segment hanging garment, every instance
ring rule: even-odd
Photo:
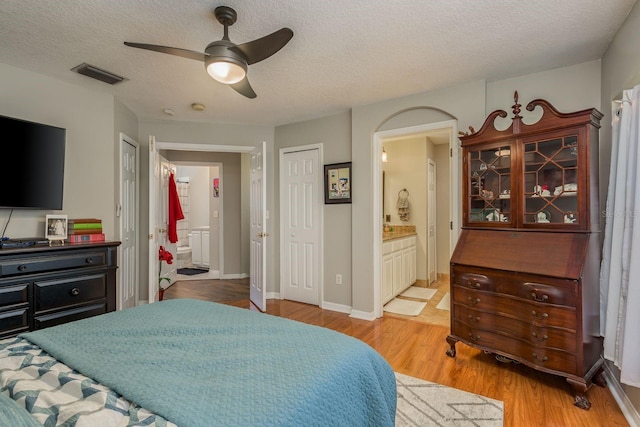
[[[177,230],[177,221],[185,218],[181,207],[173,172],[171,173],[169,178],[168,193],[168,238],[171,243],[175,243],[178,241]]]
[[[409,208],[410,206],[408,198],[409,197],[409,193],[406,189],[402,189],[398,194],[397,207],[399,217],[401,221],[409,221]]]

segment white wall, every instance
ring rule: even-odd
[[[58,211],[15,210],[6,231],[6,235],[13,238],[30,237],[44,237],[44,218],[47,213],[64,214],[70,217],[94,217],[102,219],[105,234],[109,240],[116,239],[115,220],[115,182],[117,139],[114,133],[115,111],[119,108],[119,117],[127,117],[121,104],[116,106],[113,97],[76,86],[0,63],[0,114],[66,128],[66,149],[63,209]],[[0,228],[5,226],[9,211],[0,211]],[[8,135],[4,135],[4,148],[10,146]]]

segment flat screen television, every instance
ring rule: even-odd
[[[0,165],[0,208],[6,208],[43,210],[61,210],[63,205],[64,170],[65,156],[66,129],[53,126],[4,116],[0,116],[0,131],[4,142],[2,148],[2,161]]]

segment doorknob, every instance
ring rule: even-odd
[[[265,232],[262,232],[257,234],[257,237],[261,238],[268,237],[269,235],[269,234]]]

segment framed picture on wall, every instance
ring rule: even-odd
[[[325,204],[351,203],[352,199],[352,189],[351,166],[351,162],[347,162],[343,163],[329,164],[324,166],[325,186]]]

